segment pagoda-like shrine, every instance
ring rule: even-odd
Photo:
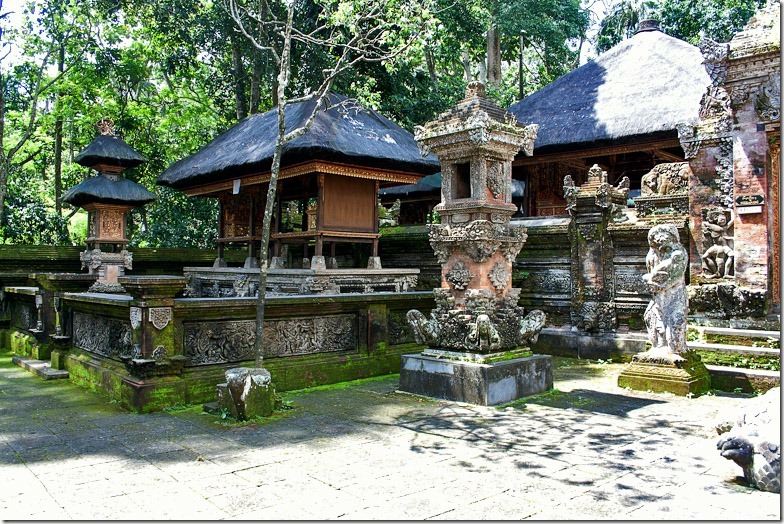
[[[98,278],[89,291],[116,293],[125,292],[117,279],[125,274],[125,269],[132,269],[132,253],[127,250],[127,213],[132,209],[146,204],[156,199],[155,195],[140,185],[121,176],[123,170],[135,167],[148,160],[114,133],[114,122],[110,119],[103,119],[98,125],[100,133],[74,160],[77,164],[96,170],[98,174],[69,189],[63,196],[63,201],[88,211],[88,234],[86,239],[87,249],[81,254],[82,268],[88,270],[88,274],[97,274]]]
[[[412,135],[382,115],[362,107],[354,100],[332,93],[327,98],[325,107],[314,108],[315,100],[287,105],[285,114],[286,128],[292,131],[304,126],[315,110],[315,115],[306,132],[284,145],[271,230],[272,250],[267,282],[272,291],[300,293],[321,293],[369,291],[404,291],[414,286],[418,269],[392,270],[382,268],[378,250],[378,191],[380,187],[412,183],[439,170],[438,161],[432,156],[422,158]],[[278,131],[277,109],[261,114],[251,115],[217,137],[198,152],[173,164],[159,176],[158,183],[185,192],[188,196],[216,198],[220,205],[218,231],[218,256],[212,268],[186,268],[186,273],[192,277],[191,295],[222,296],[243,296],[254,293],[260,259],[267,259],[259,250],[272,159]],[[338,244],[370,244],[366,268],[339,267],[336,251]],[[227,244],[247,248],[247,256],[242,268],[228,268],[222,252]]]
[[[485,85],[474,81],[467,88],[465,98],[453,108],[417,130],[416,136],[424,154],[435,153],[442,166],[442,202],[434,208],[441,214],[441,223],[430,225],[429,239],[442,268],[442,285],[433,291],[437,306],[428,317],[413,309],[407,316],[418,343],[429,346],[419,355],[404,355],[401,370],[401,391],[485,405],[494,405],[544,391],[553,385],[549,357],[533,356],[528,346],[535,343],[545,321],[545,313],[536,309],[526,316],[518,303],[521,289],[512,287],[513,262],[527,239],[525,227],[510,225],[510,218],[517,209],[512,203],[511,162],[519,150],[531,154],[537,130],[537,125],[525,126],[514,117],[485,98]]]

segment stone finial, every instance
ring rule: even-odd
[[[485,84],[479,81],[472,81],[467,85],[465,93],[465,97],[466,99],[475,97],[486,98],[486,89]]]
[[[655,19],[645,19],[640,21],[636,33],[646,32],[653,31],[660,31],[660,25],[659,20]]]
[[[113,118],[104,118],[95,124],[98,129],[100,135],[106,135],[113,136],[115,135],[114,126],[115,124]]]

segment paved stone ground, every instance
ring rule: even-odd
[[[397,375],[284,395],[293,408],[262,424],[228,425],[198,408],[144,415],[127,413],[93,393],[63,381],[42,381],[10,363],[10,355],[0,352],[0,516],[5,519],[180,519],[275,519],[417,519],[571,519],[712,520],[781,519],[780,496],[749,489],[740,478],[740,469],[717,454],[712,424],[720,410],[733,409],[744,399],[736,395],[705,396],[695,399],[626,391],[614,385],[622,366],[556,358],[556,391],[501,409],[433,401],[395,392]]]

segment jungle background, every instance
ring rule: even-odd
[[[248,115],[269,110],[276,105],[276,64],[239,32],[221,0],[0,0],[0,244],[82,245],[86,231],[86,214],[61,202],[63,192],[92,174],[73,162],[73,158],[96,137],[98,120],[112,117],[117,133],[150,161],[123,174],[158,194],[155,202],[130,213],[129,230],[132,246],[214,248],[217,208],[213,199],[186,198],[183,194],[154,184],[158,175],[173,162],[197,151],[214,137]],[[640,19],[656,17],[666,33],[695,44],[704,36],[726,43],[767,0],[425,0],[416,17],[397,19],[401,32],[417,34],[408,48],[393,61],[361,64],[352,74],[339,77],[332,88],[389,117],[408,130],[433,118],[462,98],[466,84],[475,79],[486,81],[490,98],[505,108],[634,34]],[[301,96],[320,83],[330,50],[297,43],[292,50],[290,95]],[[296,3],[295,26],[305,32],[330,25],[322,13],[351,9],[352,0],[288,0]],[[282,9],[280,2],[247,0],[251,9]]]

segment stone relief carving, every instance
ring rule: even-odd
[[[522,282],[521,287],[527,291],[540,291],[554,293],[570,293],[572,280],[568,270],[549,270],[546,272],[533,272]]]
[[[598,224],[594,223],[589,223],[587,224],[579,224],[577,227],[578,230],[583,239],[590,241],[597,240],[598,233],[599,231]]]
[[[638,361],[671,363],[685,359],[681,355],[688,351],[686,343],[686,326],[688,310],[688,301],[686,292],[685,275],[688,263],[688,254],[680,242],[677,228],[669,223],[652,227],[648,233],[649,251],[646,257],[646,267],[648,272],[643,276],[643,281],[650,286],[653,296],[644,314],[645,321],[651,346],[649,350],[634,357]]]
[[[167,349],[164,346],[160,345],[153,350],[152,355],[153,360],[157,362],[163,361],[169,359],[169,354]]]
[[[719,278],[734,276],[734,253],[733,238],[730,231],[734,224],[734,215],[732,209],[727,210],[716,207],[712,207],[703,210],[702,232],[703,236],[703,254],[701,255],[704,275],[709,278]]]
[[[688,193],[689,176],[691,171],[687,162],[671,163],[658,164],[649,172],[642,177],[641,186],[641,196],[658,196]]]
[[[648,287],[642,279],[643,274],[630,272],[619,272],[621,271],[615,273],[616,290],[620,293],[624,293],[638,295],[651,295]]]
[[[132,329],[134,330],[138,329],[141,325],[142,321],[142,309],[138,307],[130,307],[130,313],[129,315]]]
[[[446,280],[450,282],[455,289],[463,290],[475,276],[475,275],[468,270],[463,262],[457,261],[445,275]]]
[[[755,104],[756,110],[762,120],[767,121],[775,121],[780,120],[780,109],[781,105],[780,88],[780,72],[770,75],[769,79],[765,84],[761,85],[757,93]]]
[[[572,324],[582,331],[590,333],[607,333],[615,331],[617,324],[616,310],[614,302],[582,302],[574,305],[571,311],[571,316]]]
[[[488,274],[490,281],[494,288],[500,291],[507,287],[510,277],[510,272],[504,264],[497,262],[493,267]]]
[[[695,130],[693,126],[685,123],[677,123],[676,127],[678,134],[679,141],[684,152],[684,158],[688,160],[695,158],[700,146],[700,141],[697,139]]]
[[[732,102],[729,93],[723,87],[717,86],[711,86],[703,96],[700,105],[700,110],[699,115],[701,119],[728,119],[726,126],[720,130],[724,131],[728,131],[732,113]]]
[[[20,302],[12,302],[11,315],[11,325],[23,329],[30,329],[35,327],[35,318],[33,305]]]
[[[728,208],[734,207],[734,179],[733,164],[732,141],[728,139],[724,139],[719,142],[719,153],[715,157],[717,165],[715,169],[717,174],[717,186],[720,191],[719,199],[722,205]]]
[[[503,197],[505,186],[505,180],[502,163],[493,161],[494,162],[488,162],[487,177],[487,185],[495,199],[499,199]]]
[[[719,43],[714,41],[709,38],[703,38],[699,41],[698,46],[703,55],[704,59],[703,64],[711,79],[713,85],[719,85],[723,83],[727,74],[727,61],[729,53],[729,43]]]
[[[414,340],[414,336],[411,328],[406,318],[406,311],[392,310],[388,312],[388,334],[390,342],[390,345],[395,345],[413,342]]]
[[[503,224],[497,224],[487,220],[475,220],[467,225],[457,224],[431,224],[429,231],[429,240],[438,260],[442,264],[446,262],[454,251],[461,251],[467,254],[474,262],[481,263],[488,259],[496,250],[501,249],[507,258],[514,259],[527,238],[526,229],[522,226],[510,226]]]
[[[155,328],[159,330],[163,330],[168,324],[172,319],[172,309],[168,307],[162,307],[158,308],[149,308],[149,320]]]
[[[265,356],[286,356],[339,351],[357,350],[356,315],[335,315],[326,317],[313,317],[266,321],[264,331],[264,340]],[[254,358],[255,321],[238,321],[183,323],[185,354],[193,365],[250,360]]]
[[[567,174],[564,178],[563,187],[564,197],[567,202],[566,210],[572,215],[574,211],[576,206],[576,200],[577,188],[571,176]]]
[[[132,332],[130,322],[106,317],[78,312],[73,313],[73,332],[72,339],[75,346],[84,350],[103,355],[112,358],[117,358],[130,354],[132,350]]]

